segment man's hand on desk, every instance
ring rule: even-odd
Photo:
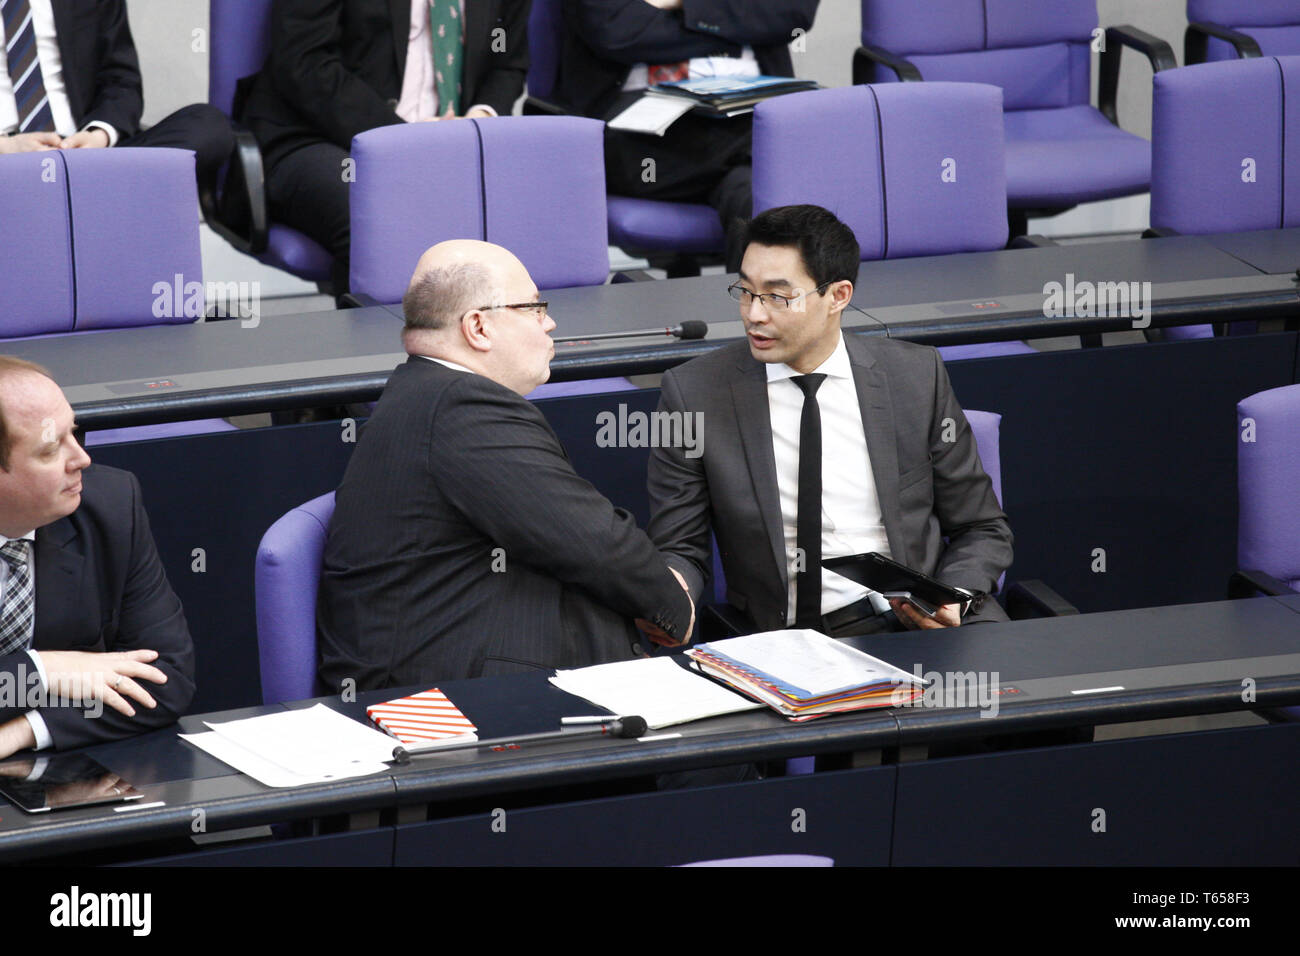
[[[36,743],[34,732],[25,716],[19,716],[0,725],[0,759],[6,758],[17,751],[34,747]],[[25,776],[30,773],[30,766],[20,772],[17,764],[5,771],[0,772],[8,776]]]
[[[37,132],[33,133],[23,133],[11,136],[0,135],[0,154],[51,150],[59,148],[63,141],[57,133],[51,132]]]
[[[949,604],[941,606],[934,617],[924,615],[907,602],[893,597],[889,602],[899,620],[909,629],[932,629],[957,626],[961,625],[960,604]]]
[[[679,572],[674,569],[668,568],[686,593],[691,605],[691,614],[690,623],[684,637],[679,640],[673,639],[660,628],[652,623],[643,619],[636,619],[635,624],[652,642],[667,647],[678,647],[689,643],[692,637],[696,618],[695,606],[687,582]]]
[[[127,697],[151,709],[156,706],[155,700],[136,680],[142,680],[159,684],[166,683],[167,677],[162,671],[149,665],[159,656],[155,650],[140,649],[124,652],[98,653],[67,651],[37,651],[45,671],[48,695],[83,701],[97,699],[127,716],[135,716],[135,711]]]
[[[107,148],[110,144],[110,138],[108,133],[100,127],[94,127],[76,133],[62,140],[60,146],[65,149],[84,148]]]

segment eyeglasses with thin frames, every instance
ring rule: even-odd
[[[754,300],[758,300],[768,311],[785,311],[790,309],[792,303],[802,300],[806,295],[787,296],[777,293],[758,293],[748,289],[737,282],[728,287],[727,292],[733,299],[741,303],[742,307],[748,307]],[[816,287],[813,291],[821,295],[829,285],[833,284],[835,280],[831,280]]]

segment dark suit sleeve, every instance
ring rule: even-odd
[[[810,29],[818,0],[781,0],[757,4],[752,0],[685,0],[682,11],[663,11],[642,0],[572,0],[566,6],[566,16],[583,41],[602,57],[624,64],[666,62],[716,54],[738,53],[741,46],[790,43],[793,29]]]
[[[138,132],[143,107],[142,84],[137,54],[130,31],[125,0],[111,0],[97,5],[102,10],[97,27],[95,75],[92,97],[79,122],[82,128],[94,120],[110,124],[124,139]],[[81,65],[68,64],[65,69],[72,70]]]
[[[653,621],[671,637],[683,638],[689,625],[691,609],[685,593],[629,512],[616,508],[574,470],[541,413],[532,404],[467,376],[447,391],[434,416],[433,454],[439,460],[431,468],[444,495],[469,521],[504,549],[507,572],[511,562],[520,562],[582,590],[604,606],[630,617]]]
[[[515,102],[523,92],[529,61],[527,26],[529,7],[529,0],[509,0],[503,6],[502,22],[491,24],[489,35],[481,40],[487,45],[486,56],[487,69],[479,83],[471,102],[467,103],[467,108],[481,103],[490,106],[501,116],[509,115]],[[505,50],[500,52],[492,50],[496,39],[490,31],[504,29]]]
[[[56,749],[65,749],[128,736],[173,723],[187,707],[194,693],[194,661],[191,637],[180,602],[166,579],[144,508],[138,480],[130,475],[130,502],[124,502],[124,510],[129,516],[129,549],[109,544],[102,553],[126,556],[127,567],[119,600],[118,628],[108,651],[155,650],[160,655],[152,664],[168,677],[166,684],[139,682],[158,702],[154,710],[133,702],[136,715],[131,718],[105,706],[99,718],[89,719],[80,708],[47,707],[40,710]]]
[[[711,573],[711,553],[709,492],[703,457],[687,458],[684,447],[660,447],[652,449],[648,467],[648,487],[651,515],[648,533],[655,544],[664,554],[670,566],[680,572],[690,585],[692,597],[699,605]],[[658,412],[687,412],[674,373],[670,371],[663,376]]]
[[[271,26],[272,55],[270,61],[274,84],[282,97],[325,137],[345,150],[350,150],[353,137],[372,128],[402,123],[392,104],[366,82],[345,68],[340,56],[344,0],[276,0],[272,9]]]
[[[939,353],[935,351],[935,412],[931,425],[930,445],[933,465],[934,508],[942,533],[949,539],[934,577],[952,585],[988,592],[995,590],[998,576],[1011,565],[1013,536],[1006,517],[996,500],[991,481],[981,464],[973,433],[956,399]],[[952,419],[956,426],[955,441],[944,441],[945,419]]]

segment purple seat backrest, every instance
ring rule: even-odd
[[[1300,57],[1263,58],[1203,64],[1158,73],[1154,79],[1152,141],[1151,225],[1190,234],[1267,229],[1300,225],[1300,178],[1283,174],[1300,159]]]
[[[73,266],[65,152],[49,151],[9,155],[0,159],[0,209],[7,226],[0,249],[0,286],[5,303],[0,310],[0,334],[3,338],[73,331],[75,315]]]
[[[270,19],[272,0],[210,0],[209,102],[231,117],[238,80],[261,71],[270,45]]]
[[[528,21],[529,68],[527,75],[527,90],[530,95],[544,100],[550,97],[558,80],[563,28],[563,14],[560,0],[533,0]]]
[[[1095,0],[862,0],[862,44],[882,48],[913,62],[924,79],[988,83],[1003,87],[1006,110],[1053,108],[1089,103],[1091,40],[1098,23]],[[887,82],[897,79],[891,70],[876,68],[875,82]]]
[[[999,506],[1003,505],[1000,458],[1000,424],[1002,416],[997,413],[974,410],[965,410],[965,414],[972,431],[982,466],[990,478]],[[999,591],[1004,586],[1005,572],[999,578],[997,584]]]
[[[1005,150],[1000,90],[991,85],[935,83],[843,87],[788,95],[760,103],[754,114],[753,153],[753,196],[755,213],[780,205],[811,203],[830,209],[856,232],[863,260],[1001,249],[1007,238]],[[810,151],[806,144],[817,141],[829,129],[835,129],[839,144],[833,149]]]
[[[193,322],[202,312],[203,280],[194,153],[187,150],[164,148],[121,148],[109,150],[73,150],[65,152],[75,278],[75,331]]]
[[[603,157],[603,123],[580,117],[531,116],[380,127],[357,136],[352,143],[357,177],[351,188],[352,241],[351,288],[385,302],[400,302],[420,254],[439,241],[458,238],[484,239],[505,246],[519,257],[541,289],[603,283],[609,271]]]
[[[1238,524],[1238,568],[1264,571],[1295,589],[1300,589],[1300,508],[1296,507],[1297,491],[1300,487],[1300,442],[1295,441],[1300,432],[1300,385],[1291,385],[1259,392],[1241,401],[1237,406],[1238,424],[1237,436],[1239,515]]]
[[[1300,0],[1187,0],[1187,17],[1189,21],[1217,24],[1247,35],[1254,38],[1264,56],[1300,54]],[[1215,38],[1209,38],[1206,49],[1207,61],[1231,60],[1238,58],[1235,50],[1228,42]]]
[[[255,563],[255,601],[263,701],[265,705],[317,696],[316,659],[316,604],[324,549],[335,505],[335,492],[330,492],[289,511],[272,525],[261,539]]]

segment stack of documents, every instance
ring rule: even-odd
[[[331,709],[321,703],[309,708],[292,710],[257,717],[220,723],[205,722],[210,732],[178,736],[269,787],[293,787],[377,773],[389,769],[386,762],[392,760],[393,738]]]
[[[669,658],[646,658],[611,663],[570,670],[558,670],[549,681],[563,691],[585,699],[621,716],[640,715],[650,728],[655,729],[714,716],[755,709],[760,706],[688,671]]]
[[[694,103],[697,109],[716,115],[732,116],[751,111],[757,103],[772,97],[789,93],[818,89],[817,82],[786,77],[762,76],[750,77],[718,76],[659,84],[650,88],[650,93],[685,98]]]
[[[477,728],[438,688],[367,707],[367,713],[373,721],[394,737],[406,744],[426,744],[435,740],[449,745],[478,740]]]
[[[685,652],[702,671],[798,722],[838,712],[902,705],[923,693],[924,680],[813,630],[800,629],[767,632],[700,645]]]

